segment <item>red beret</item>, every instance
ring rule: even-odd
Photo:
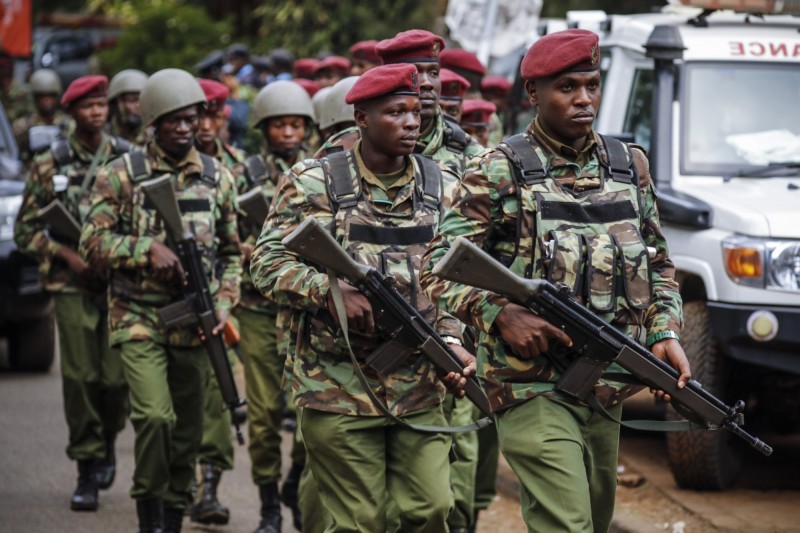
[[[71,82],[61,99],[61,105],[67,107],[73,102],[83,98],[96,97],[107,97],[108,77],[100,75],[89,75],[78,78]]]
[[[408,64],[394,64],[378,66],[361,75],[345,96],[346,104],[354,104],[381,97],[393,95],[419,95],[418,71],[414,65]]]
[[[295,61],[293,66],[294,68],[294,72],[296,77],[305,78],[313,78],[316,69],[319,62],[318,60],[311,58],[302,58]]]
[[[501,98],[506,98],[512,88],[512,84],[504,76],[487,76],[481,80],[481,93],[485,96],[491,96]]]
[[[303,78],[296,78],[291,80],[304,88],[310,97],[313,97],[321,88],[319,84],[315,81]]]
[[[449,49],[442,52],[440,58],[441,66],[451,69],[458,69],[473,72],[484,76],[487,71],[475,54],[462,49]]]
[[[456,73],[446,68],[442,68],[440,71],[441,89],[441,99],[452,100],[462,100],[467,90],[470,86],[469,81]]]
[[[444,39],[428,31],[415,29],[398,33],[394,38],[383,40],[376,45],[376,50],[383,60],[383,64],[398,63],[438,62],[440,53],[445,47]]]
[[[599,70],[600,58],[599,40],[597,34],[583,29],[570,29],[549,34],[542,37],[531,46],[521,63],[520,70],[522,77],[527,80],[550,77],[567,71],[574,72],[582,72]]]
[[[376,50],[377,40],[367,40],[355,43],[350,49],[350,53],[353,58],[379,65],[383,63],[382,59],[378,54]]]
[[[479,126],[485,125],[491,123],[491,115],[497,111],[496,107],[493,103],[479,99],[466,99],[462,105],[462,113],[460,123],[468,125]]]
[[[213,80],[205,79],[197,79],[206,97],[208,110],[213,112],[221,110],[224,110],[225,103],[229,95],[229,91],[228,87],[221,83]]]
[[[320,70],[328,68],[341,75],[348,75],[350,67],[350,62],[347,58],[340,56],[328,56],[318,63],[315,70],[315,74],[319,72]]]

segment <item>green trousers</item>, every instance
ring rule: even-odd
[[[456,433],[452,434],[452,448],[455,460],[450,464],[450,485],[454,502],[454,506],[447,520],[450,529],[468,529],[474,524],[474,507],[478,449],[478,440],[476,432],[472,432]],[[445,403],[445,414],[450,426],[461,426],[470,424],[477,418],[476,409],[473,403],[466,399],[456,400],[452,394],[448,394]]]
[[[90,297],[77,293],[58,293],[54,295],[56,317],[59,336],[60,358],[65,416],[69,432],[69,441],[66,451],[68,457],[75,460],[103,459],[106,453],[106,440],[114,438],[124,427],[127,414],[127,388],[118,349],[108,348],[107,314],[97,306]]]
[[[304,408],[299,413],[303,439],[307,450],[307,468],[311,467],[322,504],[332,520],[325,533],[387,532],[387,502],[391,499],[398,508],[402,533],[420,532],[440,533],[448,531],[446,520],[452,505],[449,487],[449,455],[450,437],[441,434],[417,432],[392,423],[383,417],[359,417],[342,415]],[[446,422],[440,408],[411,414],[404,419],[411,423],[429,425],[442,425]]]
[[[499,448],[496,425],[492,424],[477,431],[478,447],[478,454],[475,481],[475,492],[474,507],[475,513],[488,508],[496,496],[496,484],[499,454]]]
[[[134,459],[135,463],[131,496],[135,499],[162,498],[166,507],[186,508],[191,502],[191,489],[197,455],[203,433],[203,394],[208,377],[208,358],[203,348],[179,348],[157,344],[149,340],[125,342],[120,345],[125,374],[130,389],[131,417],[135,431]]]
[[[619,432],[619,425],[604,418],[589,408],[542,396],[538,396],[498,414],[497,421],[500,449],[520,481],[520,501],[523,517],[530,532],[556,531],[578,533],[607,532],[612,520],[615,498]],[[617,420],[621,413],[621,404],[608,410]]]
[[[320,499],[316,481],[313,476],[312,469],[305,463],[305,459],[303,459],[306,466],[303,470],[300,482],[298,499],[303,521],[303,533],[324,533],[325,529],[330,526],[331,520],[327,511]],[[306,454],[302,436],[302,428],[298,426],[295,435],[295,440],[292,451],[293,458],[300,450]],[[297,463],[297,458],[292,460]]]

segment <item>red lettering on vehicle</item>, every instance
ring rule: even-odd
[[[742,56],[745,52],[744,43],[740,42],[730,42],[730,47],[731,55],[736,56]]]
[[[749,45],[749,51],[752,56],[763,56],[766,50],[764,44],[756,42],[750,42]]]
[[[770,55],[775,56],[781,56],[786,57],[788,56],[787,45],[786,43],[782,43],[778,44],[774,43],[770,43],[769,46]]]
[[[792,57],[800,57],[800,44],[796,44],[795,43],[793,52]]]

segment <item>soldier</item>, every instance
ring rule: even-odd
[[[109,298],[110,344],[120,348],[126,378],[130,389],[131,417],[135,432],[135,465],[131,495],[136,501],[140,532],[180,532],[184,510],[190,504],[196,457],[202,436],[203,390],[208,374],[208,357],[194,326],[164,327],[156,310],[181,298],[180,285],[184,275],[179,258],[167,245],[162,221],[146,200],[139,184],[155,176],[170,175],[182,213],[184,230],[194,234],[214,298],[218,323],[213,334],[219,334],[238,298],[241,267],[233,176],[213,158],[199,153],[193,146],[206,98],[194,76],[179,69],[164,69],[147,78],[141,93],[141,108],[144,127],[154,127],[154,137],[141,152],[133,152],[110,163],[99,174],[81,238],[81,252],[91,265],[110,269]]]
[[[439,101],[439,105],[443,113],[452,118],[457,122],[460,122],[462,109],[461,108],[464,97],[469,86],[469,82],[464,78],[453,71],[445,68],[440,69],[441,91],[441,95]]]
[[[110,130],[112,134],[121,137],[142,148],[148,140],[146,129],[142,127],[142,121],[140,107],[140,92],[148,76],[143,72],[132,68],[118,72],[111,80],[109,86],[110,124]]]
[[[96,170],[107,161],[128,151],[128,142],[103,133],[108,111],[106,91],[108,81],[104,76],[87,76],[75,79],[60,100],[75,122],[75,130],[67,139],[54,142],[51,149],[36,156],[32,163],[15,229],[15,239],[19,249],[37,259],[48,291],[54,296],[60,348],[64,407],[69,433],[68,457],[78,463],[78,485],[71,499],[71,509],[93,511],[98,508],[98,488],[107,489],[113,481],[115,474],[114,444],[117,433],[123,429],[127,412],[125,381],[118,351],[109,348],[107,335],[106,272],[104,268],[86,264],[77,252],[78,241],[62,237],[69,234],[63,227],[48,226],[40,217],[40,211],[55,200],[59,200],[76,221],[82,221],[89,205],[89,195],[97,186],[94,179]]]
[[[250,62],[250,53],[249,48],[245,45],[240,43],[236,43],[229,46],[226,51],[227,61],[227,65],[230,69],[231,73],[235,76],[240,85],[253,85],[255,81],[255,73],[253,65]]]
[[[309,96],[312,100],[316,93],[320,91],[321,87],[315,81],[303,78],[294,78],[292,81],[296,83],[305,89]]]
[[[0,100],[10,124],[21,117],[30,115],[33,111],[30,93],[28,86],[16,80],[14,76],[14,62],[12,58],[4,54],[0,53]]]
[[[352,59],[349,72],[350,76],[359,76],[371,69],[382,64],[382,60],[375,50],[376,40],[358,41],[350,47],[350,54]]]
[[[66,139],[73,127],[73,122],[70,116],[59,109],[59,100],[62,90],[61,80],[54,71],[47,69],[39,69],[31,76],[30,85],[35,114],[22,116],[15,120],[12,126],[20,152],[20,159],[28,164],[36,153],[49,148],[53,142],[59,139]]]
[[[584,404],[553,391],[559,375],[546,353],[552,340],[571,347],[569,336],[526,309],[490,293],[432,277],[431,270],[457,236],[465,236],[520,275],[567,283],[584,302],[615,326],[637,338],[643,332],[653,353],[680,370],[679,388],[690,379],[689,365],[677,339],[682,320],[681,301],[665,241],[659,226],[653,185],[643,150],[597,134],[592,127],[601,99],[598,37],[590,31],[576,29],[545,35],[529,49],[520,67],[527,94],[540,113],[526,133],[515,136],[473,160],[438,234],[425,256],[422,283],[427,294],[443,308],[479,331],[478,354],[480,370],[496,419],[501,450],[520,480],[522,512],[529,531],[608,531],[614,506],[619,425]],[[637,389],[601,378],[594,389],[596,400],[610,418],[619,420],[622,400]],[[591,263],[591,284],[578,281]],[[648,246],[657,251],[648,262]]]
[[[252,463],[252,479],[259,488],[261,504],[258,533],[279,533],[281,529],[281,513],[278,486],[281,468],[280,430],[282,407],[281,381],[288,343],[286,318],[279,324],[279,307],[265,298],[253,284],[248,272],[250,256],[261,227],[243,219],[239,225],[243,236],[245,271],[242,282],[242,299],[236,310],[241,329],[241,349],[244,362],[246,394],[249,403],[248,410],[249,452]],[[247,172],[239,177],[238,190],[241,195],[259,185],[268,202],[272,201],[280,177],[307,154],[304,142],[313,124],[314,114],[309,96],[302,87],[291,81],[276,81],[263,88],[256,97],[253,113],[253,124],[263,135],[265,142],[265,153],[248,157],[246,162]],[[292,508],[297,521],[300,521],[296,498],[297,488],[305,460],[305,451],[296,445],[292,455],[293,464],[282,489],[284,501]]]
[[[512,86],[510,82],[503,76],[486,76],[481,82],[480,89],[482,98],[494,104],[497,109],[495,116],[498,120],[493,119],[493,126],[489,134],[489,145],[493,147],[500,143],[504,136],[504,126],[507,122],[507,114],[509,110],[509,97]]]
[[[315,72],[315,80],[322,88],[334,86],[334,84],[348,75],[350,70],[350,62],[346,57],[332,55],[323,59],[317,64]]]
[[[268,83],[281,80],[291,80],[294,61],[294,57],[288,50],[282,49],[274,49],[269,56],[272,66],[273,75],[268,79]]]
[[[466,99],[463,104],[462,114],[460,124],[464,129],[468,133],[483,147],[489,147],[489,134],[492,123],[492,116],[496,111],[495,105],[490,102],[479,99]]]
[[[452,343],[453,350],[463,355],[458,322],[437,314],[432,306],[416,289],[418,259],[458,178],[422,157],[411,157],[419,135],[420,113],[418,74],[410,64],[378,66],[363,75],[349,91],[346,102],[355,105],[355,116],[362,138],[350,151],[333,154],[324,160],[306,160],[294,166],[279,189],[269,217],[256,246],[251,267],[256,286],[273,301],[303,311],[293,318],[302,321],[294,348],[292,386],[310,466],[321,497],[333,522],[325,531],[387,531],[387,506],[390,499],[399,509],[401,532],[444,532],[449,508],[448,467],[449,438],[441,434],[414,431],[404,424],[445,424],[441,406],[445,390],[428,361],[420,355],[411,356],[398,370],[383,378],[364,365],[353,366],[338,325],[327,275],[300,261],[283,247],[280,240],[310,215],[328,228],[356,260],[395,274],[400,290]],[[340,280],[347,323],[351,329],[356,357],[364,358],[382,342],[375,334],[371,304],[355,288]],[[361,372],[389,417],[370,401],[353,372]],[[398,244],[389,244],[357,236],[357,229],[373,231]]]
[[[315,74],[319,60],[312,58],[302,58],[295,60],[293,65],[294,77],[312,80],[315,80]]]
[[[455,122],[444,117],[439,106],[439,100],[441,89],[439,54],[445,47],[443,38],[423,30],[410,30],[396,34],[394,38],[381,41],[376,45],[376,50],[383,60],[384,64],[405,63],[414,64],[418,70],[420,83],[421,123],[421,134],[415,153],[431,156],[436,162],[449,168],[458,176],[463,176],[467,161],[482,150]]]
[[[339,81],[329,91],[321,105],[318,117],[318,124],[322,145],[315,155],[315,158],[320,158],[330,153],[337,151],[349,150],[360,137],[359,131],[354,122],[354,107],[345,101],[346,95],[359,78],[355,76],[350,76]]]

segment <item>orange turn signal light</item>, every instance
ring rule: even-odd
[[[724,249],[725,265],[727,270],[731,277],[738,278],[760,278],[762,275],[762,251],[756,248],[742,247],[727,247]]]

